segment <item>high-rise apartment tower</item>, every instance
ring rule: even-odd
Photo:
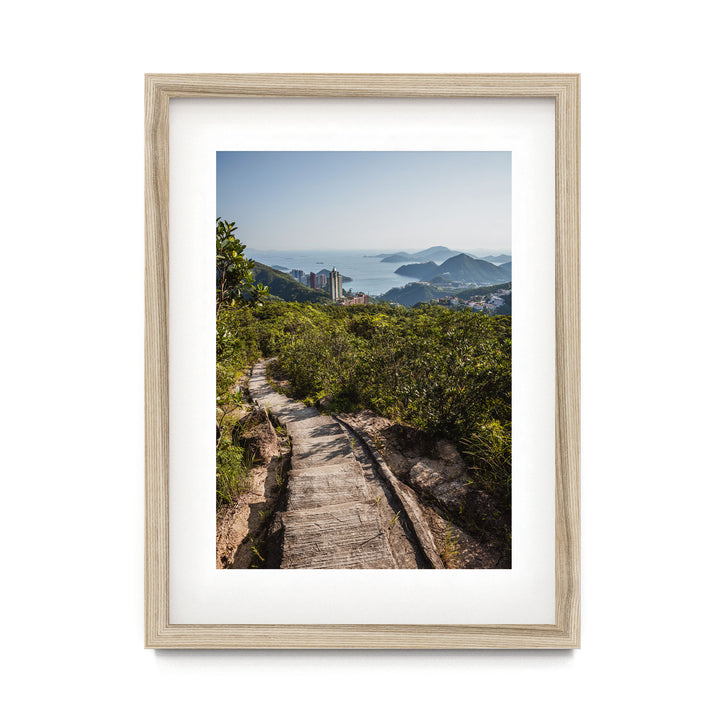
[[[329,276],[330,290],[331,297],[334,302],[342,298],[342,276],[333,266],[333,269]]]

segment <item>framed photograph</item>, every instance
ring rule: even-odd
[[[146,75],[146,647],[160,648],[579,648],[579,75]]]

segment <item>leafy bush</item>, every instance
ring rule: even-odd
[[[244,253],[246,246],[235,237],[236,224],[223,221],[221,218],[216,218],[216,318],[222,308],[239,304],[254,304],[260,301],[268,292],[268,288],[260,282],[254,282],[253,270],[256,262],[245,257]]]

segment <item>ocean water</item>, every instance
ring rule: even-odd
[[[247,256],[269,266],[278,265],[291,269],[301,269],[307,274],[324,269],[332,270],[334,266],[342,275],[351,277],[352,281],[343,283],[343,288],[376,296],[386,292],[394,287],[400,287],[414,280],[395,274],[394,270],[404,263],[382,263],[380,258],[367,256],[361,252],[352,252],[344,250],[294,251],[265,251],[247,248]],[[368,254],[378,253],[369,249]]]

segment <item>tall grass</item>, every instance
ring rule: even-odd
[[[250,471],[253,465],[254,458],[248,457],[243,448],[234,445],[231,438],[223,437],[218,442],[216,453],[216,510],[220,510],[223,506],[231,504],[243,493],[251,489]]]
[[[461,446],[470,466],[482,480],[484,488],[504,506],[509,506],[511,494],[511,475],[512,471],[511,442],[511,434],[509,426],[504,426],[496,420],[492,420],[478,426],[470,437],[461,439]]]

